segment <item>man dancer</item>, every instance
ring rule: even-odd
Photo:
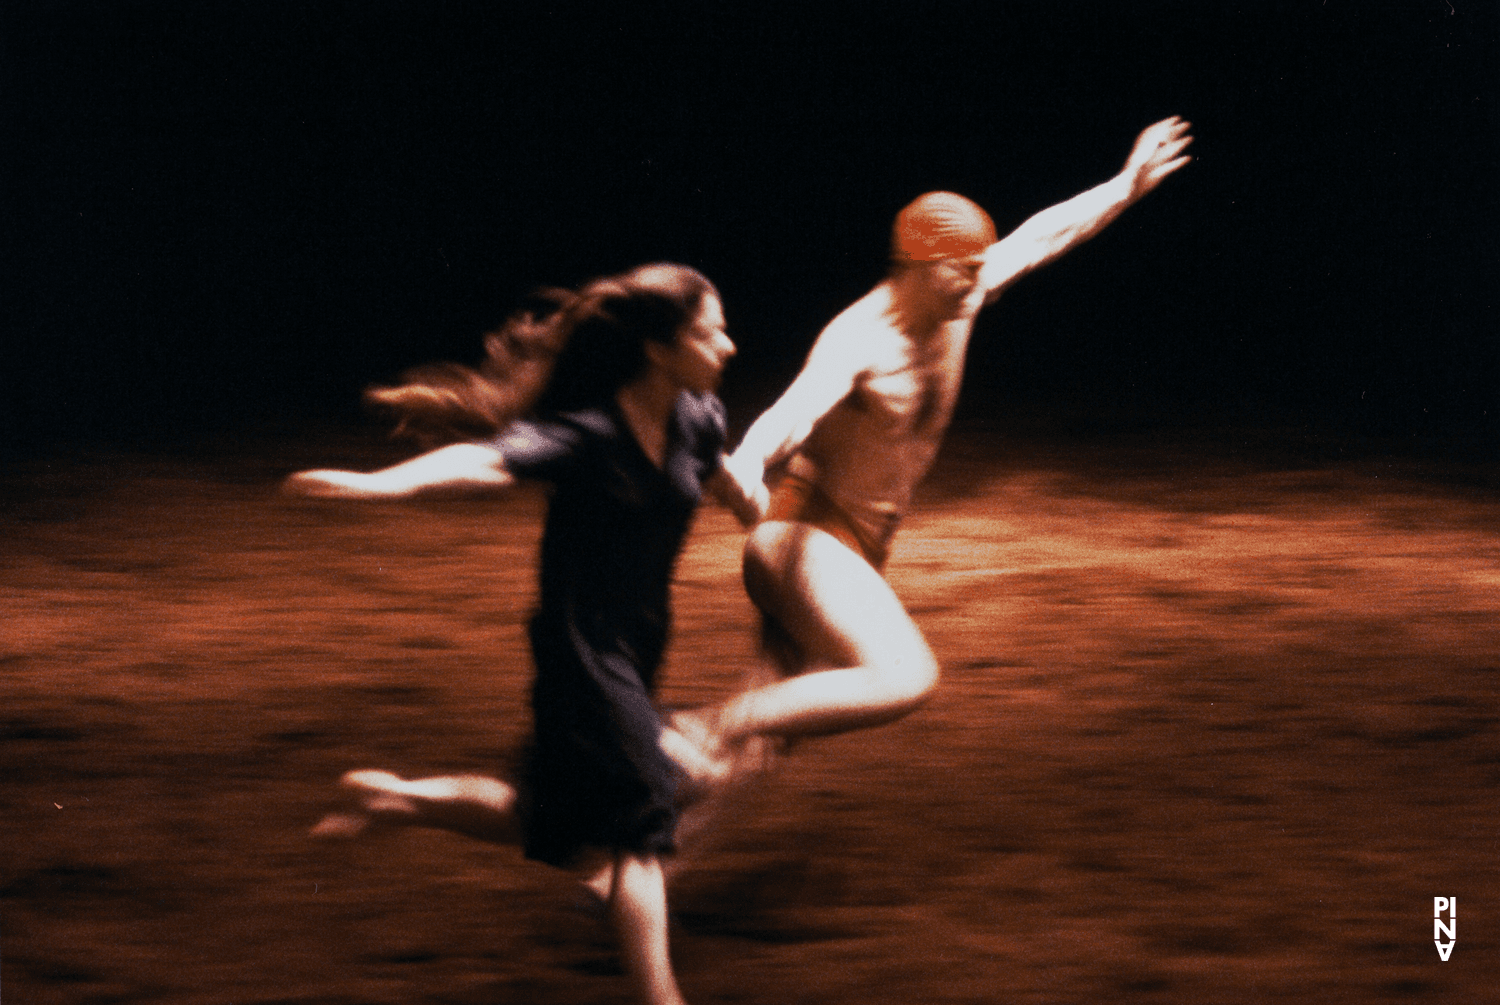
[[[766,516],[747,540],[743,561],[747,591],[764,616],[768,645],[785,677],[739,694],[718,707],[679,713],[672,723],[714,757],[725,758],[753,735],[803,736],[866,728],[902,717],[923,702],[937,682],[938,665],[922,634],[881,574],[893,535],[916,486],[931,465],[953,411],[974,318],[1011,284],[1091,238],[1187,162],[1190,123],[1173,116],[1143,130],[1118,176],[1033,216],[1001,241],[985,211],[959,194],[930,191],[900,211],[894,223],[891,270],[881,284],[834,319],[818,337],[802,371],[779,400],[755,422],[727,463],[741,485],[758,487]]]

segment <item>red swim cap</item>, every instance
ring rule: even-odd
[[[892,256],[895,261],[924,262],[976,254],[997,240],[995,228],[989,216],[980,206],[963,196],[951,192],[937,191],[922,195],[902,209],[896,217],[892,237]]]

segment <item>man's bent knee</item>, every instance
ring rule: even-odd
[[[935,689],[940,676],[939,664],[929,653],[893,659],[888,666],[879,668],[883,689],[893,710],[911,711],[925,703]]]

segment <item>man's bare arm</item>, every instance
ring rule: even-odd
[[[802,370],[778,400],[752,424],[738,447],[725,461],[724,465],[739,484],[751,490],[750,497],[758,500],[765,490],[752,487],[762,485],[766,470],[788,457],[802,445],[820,420],[849,394],[864,367],[858,331],[853,330],[850,312],[846,311],[826,328],[814,345]]]
[[[1192,141],[1189,122],[1175,116],[1153,124],[1140,134],[1122,171],[1108,181],[1073,198],[1035,214],[1005,238],[986,249],[979,279],[991,300],[1025,274],[1047,264],[1099,233],[1126,209],[1191,160],[1183,152]]]

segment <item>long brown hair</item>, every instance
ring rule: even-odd
[[[556,288],[539,289],[497,329],[484,336],[485,359],[475,368],[453,363],[428,364],[405,372],[399,385],[366,389],[365,401],[397,416],[396,434],[414,437],[426,446],[491,435],[527,413],[567,411],[604,405],[621,387],[643,374],[648,364],[645,342],[673,345],[681,328],[698,316],[706,297],[718,294],[711,282],[697,270],[674,263],[655,263],[589,282],[575,291]]]

